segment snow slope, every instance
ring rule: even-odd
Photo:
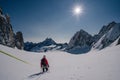
[[[0,50],[1,50],[10,54],[16,56],[16,57],[28,62],[29,64],[24,63],[8,56],[2,53],[0,53],[0,80],[119,80],[120,78],[120,57],[119,59],[120,53],[120,45],[116,46],[108,47],[100,51],[90,51],[89,53],[85,54],[77,55],[66,53],[67,52],[54,51],[43,53],[37,53],[22,51],[15,49],[10,48],[0,45]],[[41,70],[39,66],[39,62],[43,55],[46,55],[49,61],[50,67],[49,71],[47,73],[38,75],[39,76],[34,76],[41,72]],[[29,77],[29,76],[33,76],[34,77]]]

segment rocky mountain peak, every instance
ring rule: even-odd
[[[43,42],[43,44],[56,44],[56,42],[51,38],[46,38]]]
[[[100,35],[100,37],[104,35],[106,33],[113,27],[115,27],[113,26],[117,23],[114,21],[112,22],[107,25],[105,25],[103,26],[98,34]]]
[[[100,33],[97,35],[100,35],[100,37],[98,41],[93,45],[93,48],[98,49],[102,49],[108,46],[114,42],[115,40],[119,38],[120,34],[120,23],[112,22],[108,24],[108,25],[101,29]]]
[[[90,45],[91,44],[91,40],[92,36],[85,31],[81,29],[81,30],[75,33],[75,34],[71,39],[69,43],[69,45],[70,47],[77,46]],[[90,42],[89,43],[89,41],[90,41]]]
[[[79,30],[81,31],[77,31],[83,34],[84,33],[88,34],[85,30],[81,29]]]
[[[19,33],[15,34],[12,28],[12,26],[10,22],[10,16],[7,14],[3,14],[1,7],[0,9],[0,44],[2,44],[13,48],[16,47],[19,49],[23,49],[24,45],[20,45],[23,44],[24,44],[23,37],[22,35],[21,37],[22,33],[23,32],[17,32]]]
[[[75,33],[74,35],[71,39],[68,45],[69,45],[67,50],[69,51],[67,52],[73,53],[77,53],[75,54],[80,53],[84,53],[89,51],[91,47],[92,41],[93,43],[92,36],[91,35],[82,29],[81,30]]]

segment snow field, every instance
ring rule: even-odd
[[[120,57],[119,59],[120,53],[119,55],[120,49],[120,45],[118,46],[114,46],[106,48],[100,51],[97,51],[93,50],[86,54],[77,55],[71,54],[65,52],[57,51],[51,51],[44,53],[36,53],[23,51],[16,49],[9,48],[4,46],[0,45],[0,50],[11,54],[21,59],[26,61],[31,64],[26,64],[15,59],[0,53],[0,65],[1,63],[0,70],[0,79],[3,80],[119,80],[120,76]],[[47,58],[50,65],[49,71],[47,73],[36,76],[32,78],[29,78],[29,76],[37,73],[41,72],[40,65],[39,67],[40,60],[44,54]]]

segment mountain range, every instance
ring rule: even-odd
[[[120,44],[120,23],[117,23],[113,21],[114,22],[109,23],[108,25],[104,25],[98,33],[99,34],[96,34],[93,36],[84,30],[82,28],[81,30],[76,32],[70,40],[68,44],[67,43],[63,44],[59,44],[55,42],[52,38],[46,38],[43,42],[37,43],[27,42],[23,45],[25,46],[24,49],[28,51],[37,52],[44,52],[52,50],[60,50],[75,54],[79,54],[86,53],[93,49],[96,49],[100,50],[105,48],[111,45],[112,45],[112,43],[116,42],[116,45]]]
[[[45,52],[53,50],[65,50],[68,46],[68,44],[66,43],[62,44],[64,43],[57,43],[51,38],[47,38],[42,42],[37,43],[29,42],[24,43],[24,47],[25,45],[24,50],[35,52]]]
[[[81,30],[79,31],[75,33],[75,34],[71,39],[68,45],[69,47],[67,49],[68,52],[73,53],[78,53],[76,54],[80,53],[84,53],[88,52],[92,49],[96,49],[100,50],[105,48],[109,46],[113,43],[116,42],[116,45],[120,44],[120,23],[117,23],[113,21],[114,22],[109,23],[109,24],[102,27],[98,34],[97,34],[93,36],[86,32],[87,31]]]
[[[69,43],[57,43],[51,38],[47,38],[43,41],[38,43],[29,42],[29,41],[24,43],[24,40],[23,35],[21,31],[19,31],[15,34],[12,28],[12,26],[10,22],[10,16],[7,14],[3,14],[3,12],[1,8],[0,9],[0,44],[8,46],[13,48],[17,47],[19,49],[23,49],[27,51],[36,52],[45,52],[53,50],[59,50],[64,51],[75,54],[80,54],[89,52],[91,50],[96,49],[100,50],[112,45],[115,41],[117,46],[119,43],[120,45],[120,23],[116,23],[115,21],[112,22],[107,25],[104,25],[97,34],[93,35],[93,36],[84,30],[82,29],[79,30],[81,31],[77,31],[70,40]]]

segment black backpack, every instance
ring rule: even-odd
[[[44,57],[41,61],[41,64],[44,66],[46,66],[46,63]]]

